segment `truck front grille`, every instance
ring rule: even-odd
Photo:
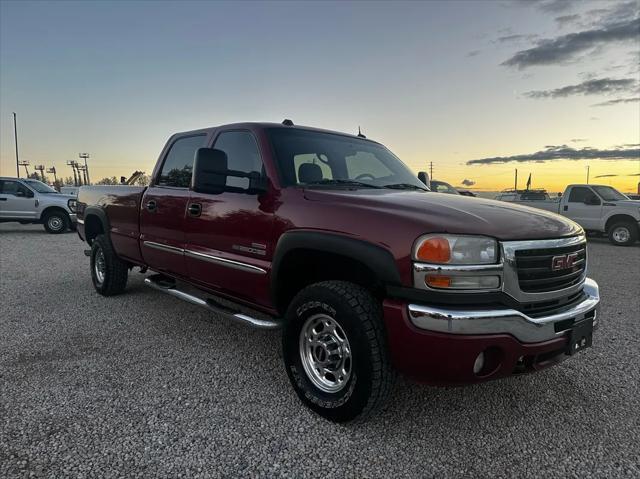
[[[581,282],[584,278],[586,266],[586,242],[574,245],[552,248],[519,250],[515,251],[516,267],[520,289],[524,292],[535,293],[556,291],[571,287]]]

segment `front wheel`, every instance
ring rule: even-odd
[[[109,240],[105,235],[99,235],[93,240],[90,258],[91,274],[94,287],[98,293],[104,296],[110,296],[122,293],[126,287],[128,276],[129,265],[117,257]]]
[[[299,397],[305,405],[325,418],[335,422],[344,422],[366,418],[382,406],[390,393],[395,375],[389,360],[380,304],[364,287],[341,281],[326,281],[306,287],[294,299],[288,309],[283,337],[284,361],[290,381]]]
[[[68,229],[70,222],[68,215],[62,211],[52,211],[45,216],[44,221],[44,227],[47,232],[51,234],[59,234],[64,232]]]
[[[619,222],[612,225],[609,229],[608,234],[610,242],[615,245],[622,246],[629,246],[635,243],[638,238],[638,234],[637,227],[633,224],[629,222]]]

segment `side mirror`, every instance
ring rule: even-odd
[[[593,195],[589,195],[591,196],[587,196],[584,200],[584,204],[589,205],[600,205],[600,200],[597,196]]]
[[[418,179],[428,187],[430,187],[430,182],[429,175],[425,172],[423,171],[418,173]]]
[[[217,194],[224,192],[226,184],[227,174],[227,157],[226,153],[220,150],[205,148],[201,148],[196,151],[193,172],[193,183],[192,187],[193,191],[200,193]]]
[[[15,192],[15,196],[20,197],[26,197],[26,195],[24,191],[19,190]]]

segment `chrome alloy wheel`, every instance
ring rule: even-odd
[[[64,223],[63,222],[62,218],[61,218],[57,216],[52,216],[47,219],[47,224],[50,229],[54,231],[58,231],[62,229]]]
[[[351,349],[348,339],[341,326],[330,316],[323,314],[317,314],[307,319],[301,330],[299,340],[299,350],[303,367],[308,377],[316,387],[327,393],[336,393],[343,389],[350,378],[353,366]]]
[[[94,267],[96,279],[99,284],[101,284],[104,282],[106,271],[106,266],[104,254],[102,248],[98,248],[95,254],[94,263]]]
[[[628,227],[626,226],[617,226],[612,233],[612,236],[616,242],[621,243],[626,243],[630,238],[631,234]]]

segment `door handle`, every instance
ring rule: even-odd
[[[7,201],[7,198],[0,198],[0,201]]]
[[[198,203],[191,203],[188,207],[188,212],[190,216],[194,216],[195,217],[200,216],[200,215],[202,211],[202,205]]]
[[[568,211],[568,205],[564,205],[563,207],[563,211]]]
[[[151,200],[147,202],[145,206],[148,211],[155,211],[157,207],[156,201],[155,200]]]

